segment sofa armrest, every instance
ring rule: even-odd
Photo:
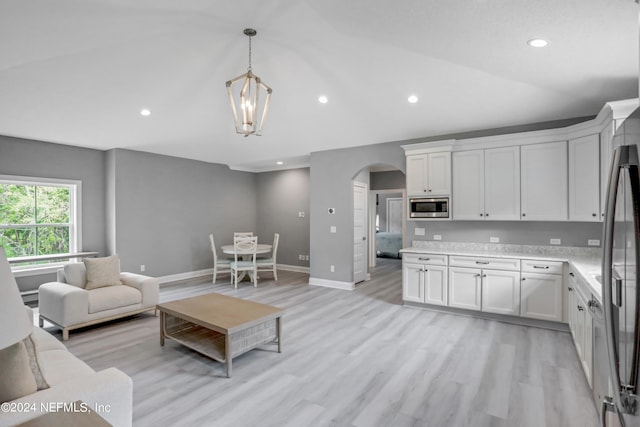
[[[132,423],[132,398],[133,384],[131,378],[116,368],[110,368],[105,370],[87,375],[75,376],[64,382],[13,401],[11,403],[21,404],[21,409],[28,403],[29,411],[10,412],[0,411],[0,427],[13,426],[42,415],[50,405],[55,412],[57,403],[70,403],[80,400],[86,403],[88,407],[114,426],[130,427]]]
[[[142,307],[149,307],[157,305],[159,301],[159,279],[153,277],[127,272],[120,272],[120,279],[123,283],[125,285],[133,287],[139,290],[142,294]]]
[[[66,327],[85,322],[89,313],[88,304],[88,292],[84,289],[64,283],[58,282],[51,282],[40,285],[38,292],[39,304],[39,314],[61,326]]]

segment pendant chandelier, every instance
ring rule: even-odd
[[[257,34],[256,30],[248,28],[243,31],[249,38],[249,64],[246,73],[226,82],[227,90],[235,124],[236,132],[245,136],[254,135],[260,136],[268,110],[272,89],[268,86],[257,76],[253,73],[251,63],[251,38]],[[260,104],[260,92],[265,92],[263,104]]]

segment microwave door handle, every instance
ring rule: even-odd
[[[614,151],[611,166],[607,188],[606,205],[604,223],[603,238],[602,283],[603,305],[605,316],[605,336],[606,338],[610,377],[612,384],[615,404],[620,403],[620,392],[621,388],[618,367],[618,349],[616,341],[615,328],[613,317],[612,284],[613,256],[613,236],[615,220],[615,210],[617,199],[619,183],[624,164],[622,151],[626,151],[629,147],[621,146]]]

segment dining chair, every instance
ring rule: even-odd
[[[253,232],[234,232],[234,241],[236,237],[251,237],[253,236]]]
[[[279,233],[275,233],[273,243],[271,256],[264,258],[258,258],[256,262],[257,264],[257,271],[260,272],[268,271],[272,271],[275,280],[278,280],[277,276],[276,259],[279,240]]]
[[[210,244],[211,244],[211,248],[213,255],[213,260],[214,266],[212,283],[215,284],[218,273],[231,273],[230,267],[231,259],[220,258],[218,257],[215,243],[213,234],[209,234]]]
[[[230,265],[234,286],[237,290],[238,280],[238,272],[246,272],[249,276],[255,287],[257,287],[257,278],[256,255],[258,236],[248,237],[241,236],[234,238],[234,261],[232,261]]]

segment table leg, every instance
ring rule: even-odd
[[[160,345],[164,347],[165,341],[165,312],[161,311],[160,312]]]
[[[282,324],[281,317],[277,317],[276,320],[276,332],[278,343],[278,353],[282,353]]]
[[[225,337],[225,355],[227,374],[227,378],[230,378],[232,373],[232,366],[231,345],[231,341],[230,336],[228,333]]]

